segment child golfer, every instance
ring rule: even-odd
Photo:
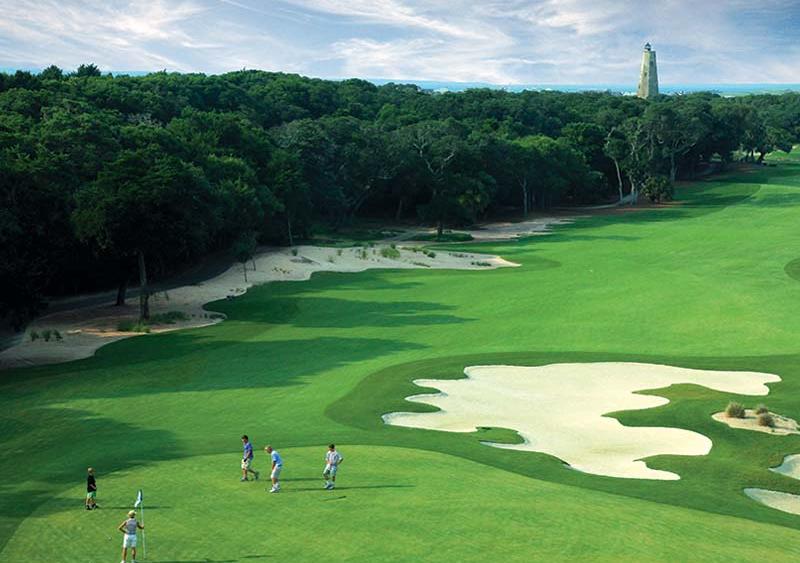
[[[323,476],[325,480],[325,484],[324,488],[327,490],[331,490],[335,488],[335,483],[338,466],[343,462],[343,458],[336,449],[334,444],[329,444],[325,457],[325,467],[323,472]]]
[[[248,481],[248,473],[252,473],[255,480],[259,480],[260,473],[250,468],[254,457],[252,444],[250,443],[247,435],[243,435],[241,438],[243,445],[243,453],[241,465],[242,475],[240,482]]]
[[[86,510],[91,510],[97,508],[96,499],[97,486],[93,468],[89,467],[87,470],[87,492],[85,502],[85,506]]]
[[[119,525],[118,530],[124,534],[122,550],[122,558],[121,563],[125,563],[126,561],[128,548],[131,548],[132,561],[136,562],[137,531],[145,527],[136,520],[136,514],[134,510],[128,511],[128,518]]]
[[[265,447],[265,451],[270,455],[272,462],[271,478],[272,486],[270,493],[276,493],[280,491],[279,475],[282,469],[282,459],[278,452],[273,449],[270,445]]]

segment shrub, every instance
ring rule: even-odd
[[[756,415],[766,414],[770,412],[769,411],[768,407],[762,404],[761,404],[759,405],[758,405],[755,411]]]
[[[63,340],[62,336],[58,330],[57,329],[53,329],[53,337],[54,337],[56,341],[61,341]]]
[[[215,319],[224,319],[225,317],[226,316],[220,313],[212,313],[209,315],[205,315],[208,317],[206,318]]]
[[[343,250],[344,249],[341,248],[337,249],[337,254],[338,256],[342,256],[343,252]]]
[[[743,405],[737,402],[730,402],[725,409],[725,413],[727,417],[734,418],[745,418],[745,409]]]
[[[472,265],[482,267],[490,267],[492,264],[488,262],[482,261],[475,261],[471,262]]]
[[[436,257],[436,252],[429,250],[424,250],[423,253],[427,256],[432,259]]]
[[[122,332],[127,332],[150,333],[150,328],[146,322],[132,319],[127,319],[119,322],[117,326],[117,329]]]
[[[401,255],[400,251],[393,247],[383,247],[380,252],[382,257],[389,259],[399,259]]]
[[[412,237],[416,240],[425,241],[448,242],[465,242],[473,240],[473,236],[468,233],[446,231],[440,236],[435,233],[431,234],[422,234]]]
[[[763,413],[758,415],[757,420],[757,424],[760,426],[773,428],[775,426],[775,422],[774,418],[771,414],[767,413]]]
[[[52,331],[49,329],[44,329],[41,334],[45,342],[49,342],[52,334]]]
[[[169,312],[152,315],[150,319],[150,323],[155,324],[174,324],[179,321],[184,321],[189,320],[189,316],[185,313],[180,311],[167,311]]]
[[[674,188],[669,179],[663,176],[652,176],[646,180],[642,189],[642,194],[650,199],[651,202],[658,203],[662,201],[671,201],[674,193]]]
[[[327,257],[327,261],[331,263],[335,263],[335,259],[332,255]]]
[[[293,256],[297,256],[298,254],[298,249],[296,248],[292,248],[291,253]]]
[[[40,337],[39,333],[37,331],[33,330],[29,332],[29,334],[31,342],[38,340]]]

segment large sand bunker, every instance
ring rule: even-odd
[[[680,383],[700,385],[718,391],[750,395],[765,395],[770,391],[765,383],[781,381],[777,375],[753,372],[708,371],[639,363],[585,363],[581,364],[557,364],[533,367],[507,366],[475,366],[464,369],[467,378],[454,380],[414,380],[416,385],[439,389],[441,393],[416,395],[406,398],[411,401],[435,406],[442,410],[426,413],[401,412],[384,415],[385,423],[401,426],[456,432],[473,432],[478,427],[501,427],[516,430],[525,441],[520,444],[488,444],[495,447],[547,453],[556,457],[578,470],[604,476],[674,480],[681,477],[673,472],[650,469],[641,459],[661,454],[684,455],[706,455],[712,447],[711,440],[698,433],[682,429],[659,427],[628,427],[605,414],[617,411],[646,409],[669,403],[666,398],[635,393],[644,390],[661,388]]]
[[[785,512],[800,515],[800,495],[784,492],[755,488],[749,488],[744,490],[745,494],[751,498],[772,508]],[[781,465],[770,469],[770,470],[794,479],[800,479],[800,454],[794,454],[785,457]]]

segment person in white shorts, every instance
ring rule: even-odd
[[[279,475],[282,469],[282,459],[278,452],[273,449],[271,445],[265,446],[265,451],[270,455],[272,462],[272,468],[271,475],[272,487],[269,493],[276,493],[280,491]]]
[[[323,472],[323,476],[325,480],[325,489],[330,490],[334,489],[338,466],[343,462],[343,458],[336,449],[334,444],[329,444],[325,457],[325,462],[326,464]]]
[[[124,534],[122,550],[122,558],[121,563],[125,563],[126,561],[128,548],[131,548],[132,561],[135,562],[136,558],[137,533],[138,529],[144,529],[144,526],[136,520],[136,514],[134,510],[128,511],[128,518],[119,525],[118,530]]]

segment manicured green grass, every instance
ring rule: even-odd
[[[0,375],[0,442],[0,561],[111,561],[120,546],[114,530],[140,486],[155,509],[148,516],[149,559],[164,561],[249,561],[255,555],[295,561],[333,557],[346,560],[568,560],[795,560],[800,518],[763,507],[743,495],[744,486],[800,492],[800,482],[767,471],[787,454],[800,452],[800,439],[734,430],[709,418],[732,400],[755,401],[685,384],[658,391],[672,402],[656,409],[615,414],[624,424],[673,426],[702,432],[715,442],[710,456],[649,458],[648,465],[680,473],[682,480],[669,482],[615,479],[578,473],[546,455],[488,448],[482,439],[515,441],[515,433],[500,428],[460,434],[384,426],[379,416],[387,411],[423,409],[402,399],[418,390],[411,379],[460,377],[464,366],[480,363],[538,364],[565,361],[643,361],[709,369],[743,369],[778,373],[782,378],[766,400],[774,412],[800,417],[800,285],[790,264],[800,257],[800,164],[786,159],[777,166],[714,179],[678,191],[679,204],[666,209],[583,218],[549,236],[493,245],[459,245],[463,249],[499,253],[522,267],[490,271],[372,271],[359,274],[320,274],[309,280],[257,287],[242,297],[208,306],[229,318],[214,327],[139,337],[112,344],[90,359],[60,366],[11,371]],[[283,454],[287,467],[284,495],[267,496],[260,485],[238,483],[239,434],[247,432],[259,447],[270,441]],[[344,443],[343,488],[326,497],[318,477],[325,443]],[[87,465],[98,468],[100,512],[82,512],[82,484]]]

